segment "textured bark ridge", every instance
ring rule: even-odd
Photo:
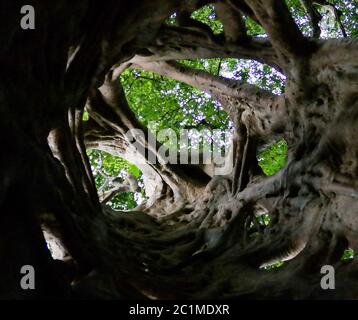
[[[19,25],[21,4],[16,1],[1,1],[0,8],[0,137],[2,145],[0,185],[0,298],[188,298],[354,298],[358,297],[357,260],[342,264],[340,258],[347,247],[358,251],[358,98],[358,41],[350,38],[319,40],[319,16],[313,3],[327,5],[326,1],[302,1],[312,24],[313,37],[303,37],[283,0],[227,0],[214,3],[215,10],[224,27],[224,35],[215,35],[204,25],[190,18],[190,13],[209,2],[196,0],[176,1],[81,1],[71,2],[59,0],[55,4],[45,1],[29,1],[36,11],[36,30],[22,30]],[[216,177],[202,165],[138,164],[145,176],[148,201],[131,213],[115,212],[99,201],[86,153],[86,147],[99,149],[124,157],[135,164],[141,155],[132,148],[125,132],[134,128],[146,130],[129,107],[117,76],[130,67],[142,68],[186,83],[206,92],[221,103],[235,125],[233,147],[234,168],[230,174]],[[191,69],[180,64],[178,60],[216,57],[251,59],[272,66],[287,76],[285,94],[275,95],[252,85]],[[279,137],[285,138],[289,147],[287,166],[273,177],[266,177],[258,165],[255,155],[259,147]],[[47,250],[41,227],[59,239],[70,257],[64,261],[53,260]],[[19,285],[21,265],[33,265],[36,271],[36,291],[23,291]],[[336,269],[336,289],[325,291],[320,288],[321,266],[331,264]],[[267,38],[248,36],[243,18],[250,17],[266,30]],[[138,143],[159,158],[158,150],[148,143],[149,134]],[[259,268],[277,261],[287,261],[282,267],[269,272]],[[257,225],[255,217],[265,213],[272,218],[267,226]],[[165,20],[176,11],[176,25],[165,24]],[[85,107],[91,119],[84,124],[81,118]]]

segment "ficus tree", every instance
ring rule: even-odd
[[[350,0],[228,0],[76,1],[57,0],[53,3],[33,0],[26,3],[35,9],[35,28],[23,29],[20,22],[23,17],[21,1],[1,1],[0,6],[0,138],[2,145],[0,185],[0,297],[23,299],[46,298],[157,298],[253,298],[355,298],[358,294],[356,279],[358,267],[354,254],[358,249],[358,187],[357,100],[358,82],[357,2]],[[159,132],[167,128],[178,135],[184,129],[229,131],[231,138],[226,146],[225,171],[220,173],[202,157],[196,162],[166,161],[161,149],[176,150],[174,157],[178,161],[183,151]],[[332,264],[336,273],[335,290],[323,290],[320,285],[321,267]],[[22,290],[20,269],[25,265],[32,265],[36,273],[36,290]],[[53,258],[46,242],[50,237],[62,250],[61,260]],[[142,136],[128,135],[132,131],[143,132]],[[204,154],[200,144],[197,152]]]

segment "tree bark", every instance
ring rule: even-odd
[[[205,34],[188,32],[190,28],[168,26],[163,23],[172,13],[181,9],[181,2],[160,0],[130,2],[113,0],[105,4],[97,1],[82,1],[73,5],[61,0],[54,5],[31,1],[36,10],[36,30],[22,30],[19,26],[19,4],[15,1],[0,3],[0,37],[4,45],[0,49],[0,143],[6,147],[0,158],[0,275],[0,298],[32,299],[41,298],[262,298],[354,298],[358,296],[356,282],[357,260],[342,264],[340,257],[348,246],[358,252],[357,231],[358,187],[357,98],[358,84],[357,41],[353,39],[319,40],[303,36],[285,4],[277,0],[225,1],[224,7],[216,6],[224,26],[224,37],[205,38]],[[141,168],[148,180],[159,187],[149,202],[130,213],[114,212],[100,203],[86,154],[86,146],[107,151],[134,161],[136,156],[125,136],[126,130],[136,128],[145,130],[128,106],[124,93],[116,77],[129,66],[139,67],[165,75],[199,88],[221,102],[235,124],[233,151],[235,160],[232,172],[228,175],[210,177],[198,166],[144,163]],[[284,95],[276,96],[255,86],[183,67],[173,59],[228,57],[255,59],[273,66],[287,76]],[[290,146],[286,168],[271,177],[265,177],[257,164],[256,150],[278,136],[284,137]],[[46,228],[61,239],[71,258],[71,264],[54,261],[49,254],[41,228]],[[266,29],[268,39],[248,38],[244,29],[232,24],[232,16],[243,18],[243,12]],[[320,289],[320,267],[326,264],[334,265],[337,276],[337,290],[328,292]],[[36,290],[23,291],[20,285],[22,265],[32,265],[36,272]],[[260,268],[278,261],[287,261],[280,269],[268,272]],[[268,226],[257,225],[257,217],[264,212],[272,218]],[[141,144],[159,159],[158,148],[151,149],[147,135]],[[85,105],[90,115],[90,121],[83,126],[82,116]],[[187,4],[197,9],[202,2],[192,0]]]

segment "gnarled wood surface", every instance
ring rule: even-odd
[[[197,9],[209,2],[192,0],[113,1],[70,1],[56,0],[55,4],[49,1],[28,1],[36,9],[36,30],[23,30],[19,27],[21,2],[1,1],[0,9],[0,139],[3,150],[0,157],[0,298],[48,298],[354,298],[358,297],[357,274],[357,259],[344,264],[339,259],[348,246],[358,251],[358,125],[358,41],[350,38],[320,40],[314,1],[303,1],[313,26],[313,37],[306,37],[301,33],[284,2],[279,0],[237,0],[217,1],[215,9],[224,26],[224,35],[213,35],[204,27],[182,18],[176,26],[163,23],[174,12]],[[115,212],[100,203],[85,152],[86,146],[122,156],[135,163],[136,155],[125,135],[129,128],[145,129],[130,109],[117,76],[130,67],[142,68],[186,83],[208,93],[221,103],[235,125],[233,150],[235,162],[232,172],[225,176],[211,176],[200,166],[141,163],[151,195],[148,202],[129,214]],[[287,76],[285,93],[277,96],[254,86],[181,66],[178,59],[229,57],[254,60],[274,67]],[[289,145],[288,161],[285,169],[272,177],[265,177],[256,161],[256,149],[276,136],[284,137]],[[41,225],[60,238],[71,258],[68,262],[53,261],[46,247]],[[26,264],[34,265],[36,272],[36,291],[23,291],[19,285],[19,269]],[[336,272],[336,290],[327,292],[320,289],[320,267],[326,264],[334,265]],[[250,17],[266,30],[268,38],[250,37],[243,26],[243,16]],[[272,222],[266,227],[257,227],[255,239],[248,235],[253,231],[251,223],[260,212],[269,213]],[[285,266],[267,273],[259,267],[279,260],[286,260]],[[140,144],[159,158],[158,150],[151,147],[146,138]],[[85,106],[91,119],[83,125],[82,116]]]

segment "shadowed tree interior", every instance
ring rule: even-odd
[[[25,30],[20,27],[22,1],[0,2],[0,140],[2,144],[0,187],[0,298],[15,299],[59,298],[124,299],[203,299],[226,298],[261,299],[349,299],[358,297],[357,275],[358,227],[358,41],[358,4],[352,0],[221,0],[83,1],[29,1],[35,10],[36,28]],[[180,162],[185,150],[178,148],[179,141],[170,141],[162,129],[179,136],[182,129],[210,132],[220,130],[229,133],[229,139],[222,142],[226,157],[220,172],[213,161],[206,161],[203,146],[185,146],[186,151],[194,149],[200,153],[199,161]],[[19,284],[22,265],[32,265],[36,272],[36,290],[22,290]],[[336,290],[321,290],[321,266],[333,265],[336,273]],[[174,161],[167,163],[164,150],[175,150]]]

